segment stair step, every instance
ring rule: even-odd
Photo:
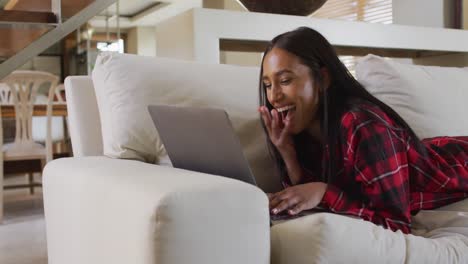
[[[90,4],[96,0],[61,0],[61,13],[63,18],[67,18],[71,17],[79,12]]]
[[[0,27],[0,36],[2,36],[0,39],[0,58],[6,59],[12,56],[20,51],[26,47],[31,43],[36,40],[44,34],[48,32],[51,29],[43,28],[33,28],[35,27],[27,28],[4,28]]]
[[[57,18],[55,14],[51,12],[36,12],[30,11],[8,10],[0,10],[0,24],[13,24],[17,23],[50,24],[57,24]]]
[[[52,12],[52,3],[55,0],[16,0],[9,8],[4,10],[17,11],[21,11],[44,12]],[[62,18],[69,18],[79,12],[83,9],[90,4],[96,0],[60,0],[60,6],[61,14]],[[0,0],[0,10],[3,10],[2,3],[5,2],[13,2],[10,0]]]
[[[69,34],[98,14],[118,0],[51,0],[51,8],[57,15],[45,11],[40,18],[34,17],[39,12],[17,13],[10,13],[19,10],[3,10],[0,16],[0,80],[35,56],[36,56],[61,39]],[[34,41],[29,40],[16,45],[15,40],[24,38],[21,36],[16,36],[14,32],[23,32],[20,30],[24,30],[27,39],[28,33]],[[71,13],[71,17],[67,17],[67,12]],[[33,2],[40,0],[28,0]],[[34,30],[42,30],[35,33]],[[15,48],[22,46],[20,50]],[[11,36],[7,37],[9,33]]]
[[[7,10],[18,10],[27,11],[44,12],[48,12],[52,11],[51,6],[52,8],[52,1],[54,0],[0,0],[0,6],[2,9]],[[1,2],[5,2],[2,4]]]

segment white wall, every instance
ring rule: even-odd
[[[393,18],[393,23],[396,24],[410,25],[430,27],[452,27],[453,11],[453,0],[393,0],[392,4]]]
[[[194,60],[194,56],[192,47],[194,42],[193,17],[191,12],[186,12],[159,23],[155,28],[156,42],[157,42],[156,46],[157,48],[156,53],[158,57],[165,57],[189,60]],[[177,35],[173,33],[177,31]]]
[[[175,18],[171,18],[159,23],[156,27],[156,36],[157,48],[156,53],[158,57],[166,57],[189,60],[194,60],[193,48],[188,48],[193,46],[194,35],[196,32],[193,28],[193,20],[191,12],[186,12],[186,13],[179,15]],[[220,63],[247,66],[258,66],[261,61],[261,54],[254,52],[246,52],[220,51]],[[203,8],[223,9],[248,12],[235,0],[203,0]],[[172,33],[177,32],[177,34]]]
[[[150,56],[156,56],[156,34],[155,27],[138,27],[137,30],[137,34],[138,38],[137,41],[138,49],[138,53],[139,55]]]
[[[155,27],[144,27],[139,27],[132,28],[128,31],[127,40],[127,52],[133,54],[148,56],[156,56],[156,31]]]
[[[261,62],[261,53],[253,52],[245,52],[225,51],[220,52],[220,63],[226,64],[230,64],[246,66],[259,66]],[[238,11],[249,12],[235,0],[224,0],[224,9]]]
[[[132,54],[136,54],[138,53],[137,38],[137,29],[135,26],[134,28],[130,28],[127,32],[126,48],[126,52]]]
[[[247,12],[244,7],[241,4],[240,5],[238,1],[234,0],[224,0],[224,9],[238,11],[245,11]]]
[[[468,30],[468,0],[463,0],[462,5],[463,10],[462,15],[463,13],[462,18],[463,28]]]
[[[450,0],[394,0],[394,22],[397,24],[402,24],[432,27],[443,27],[450,25],[452,18]],[[186,45],[195,39],[205,37],[203,33],[196,29],[189,14],[185,18],[174,21],[165,21],[161,23],[156,27],[157,43],[158,45],[157,56],[170,57],[183,59],[194,60],[194,50],[186,47],[192,47],[195,45]],[[222,52],[219,55],[219,62],[222,63],[242,65],[259,65],[261,56],[259,53],[234,52]],[[223,9],[234,10],[244,10],[243,7],[234,0],[219,0],[223,2]],[[439,56],[428,58],[415,60],[415,63],[421,64],[432,63],[429,61],[435,61],[446,60]],[[450,56],[450,61],[454,66],[454,60],[460,65],[465,64],[464,56]],[[205,0],[206,7],[219,8],[221,3],[214,0]],[[210,47],[203,46],[206,50],[216,48],[214,44]],[[200,53],[201,47],[196,47]],[[405,61],[411,62],[411,58]]]
[[[227,0],[203,0],[202,2],[202,6],[205,8],[220,9],[224,9],[224,2]]]
[[[427,27],[449,28],[453,27],[454,11],[454,4],[453,0],[393,0],[393,23],[398,24],[411,25]],[[424,65],[457,66],[468,66],[468,56],[464,54],[451,54],[452,55],[426,57],[421,59],[414,59],[412,60],[414,64]],[[468,7],[468,0],[463,0],[465,11]],[[404,62],[406,59],[402,59]]]

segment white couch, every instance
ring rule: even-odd
[[[256,110],[257,104],[258,68],[201,64],[173,60],[107,53],[99,57],[92,77],[69,77],[65,82],[74,157],[55,160],[47,165],[44,172],[44,196],[49,263],[160,263],[164,264],[185,263],[404,263],[468,263],[467,249],[468,241],[468,202],[464,201],[438,210],[421,212],[414,220],[414,235],[405,235],[400,232],[392,232],[369,222],[345,216],[326,213],[315,214],[284,222],[269,228],[268,199],[262,190],[269,192],[280,189],[278,179],[273,172]],[[226,108],[231,117],[247,158],[261,188],[222,177],[172,168],[145,111],[147,103],[162,103],[184,105],[214,106]],[[429,108],[415,105],[412,90],[414,84],[408,83],[407,72],[420,79],[432,71],[436,76],[441,69],[394,64],[370,55],[358,66],[358,71],[369,90],[398,107],[405,119],[415,108],[417,113],[426,116],[437,110],[437,102]],[[446,98],[439,98],[441,108],[450,100],[452,112],[449,119],[442,115],[430,120],[442,125],[432,132],[424,130],[425,135],[468,133],[468,126],[456,119],[468,113],[466,102],[468,91],[458,88],[468,75],[463,69],[451,69],[459,85],[452,92],[445,90]],[[419,128],[427,121],[418,119],[409,121]],[[431,96],[430,92],[419,97],[424,105],[423,96]],[[437,82],[427,89],[437,89]],[[446,78],[454,80],[449,73]]]

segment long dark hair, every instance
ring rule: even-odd
[[[271,40],[264,53],[260,73],[259,96],[259,105],[265,105],[270,111],[274,108],[268,101],[262,79],[264,57],[274,48],[279,48],[287,51],[298,57],[302,63],[310,68],[312,78],[319,87],[324,87],[324,79],[320,69],[325,68],[329,71],[330,81],[329,89],[322,89],[319,93],[320,98],[318,112],[321,130],[324,140],[321,152],[323,156],[328,144],[328,150],[333,152],[329,154],[328,164],[321,164],[321,177],[324,182],[331,182],[337,173],[337,156],[334,152],[339,142],[340,120],[343,114],[359,100],[369,102],[379,107],[403,129],[407,131],[414,142],[417,151],[425,155],[426,150],[414,132],[398,113],[387,105],[369,93],[351,74],[338,57],[334,49],[330,44],[319,32],[307,27],[301,27],[277,36]],[[311,139],[304,131],[294,136],[297,154],[299,161],[304,168],[308,166],[307,161],[304,157],[312,158]],[[267,136],[267,142],[270,153],[277,166],[282,179],[286,181],[287,173],[283,158]],[[262,120],[263,130],[267,133],[266,127]]]

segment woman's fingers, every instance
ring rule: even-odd
[[[295,192],[290,189],[286,189],[280,192],[272,194],[267,194],[269,198],[269,206],[271,213],[276,214],[280,213],[285,210],[288,210],[288,214],[293,215],[297,214],[307,209],[306,204],[300,196]]]
[[[295,204],[297,205],[290,209],[289,208],[288,213],[291,215],[295,215],[301,212],[306,209],[306,203],[302,202],[297,204]]]
[[[268,109],[266,107],[262,106],[259,110],[261,114],[266,128],[269,135],[271,135],[271,118]]]
[[[283,144],[287,141],[287,137],[290,136],[289,132],[283,119],[281,114],[275,109],[273,109],[270,112],[266,106],[259,107],[259,112],[260,112],[268,134],[269,138],[273,144],[277,147],[283,146]]]
[[[285,141],[288,136],[290,135],[289,132],[289,131],[291,124],[289,121],[285,121],[284,126],[279,136],[279,140],[280,142]]]
[[[281,200],[274,198],[270,201],[269,205],[269,209],[271,210],[275,208],[282,200]]]
[[[275,194],[273,193],[266,193],[267,196],[270,202],[272,202],[270,201],[274,198]]]
[[[287,200],[292,199],[294,195],[294,194],[287,189],[275,194],[275,195],[270,202],[270,209],[274,209],[275,208],[284,201]]]
[[[296,206],[300,201],[297,196],[283,200],[277,207],[273,208],[272,212],[273,214],[277,214],[280,213],[289,208]]]
[[[285,196],[283,196],[283,193],[284,191],[276,193],[275,194],[270,200],[269,203],[270,209],[272,209],[276,207],[284,198],[285,200]]]
[[[277,113],[275,109],[272,109],[271,112],[272,120],[271,124],[271,128],[273,133],[277,132],[278,126],[277,119],[277,115],[276,115]]]
[[[272,108],[271,112],[265,107],[261,107],[260,110],[263,119],[268,133],[270,137],[274,141],[278,138],[281,131],[280,124],[280,119],[277,110],[273,109]]]
[[[281,132],[284,127],[284,118],[283,113],[281,113],[277,111],[276,110],[277,116],[278,127],[281,129]]]
[[[281,116],[277,111],[278,110],[273,109],[271,112],[272,118],[272,135],[276,141],[276,142],[280,143],[279,139],[282,131],[283,131],[283,125],[282,121]]]

